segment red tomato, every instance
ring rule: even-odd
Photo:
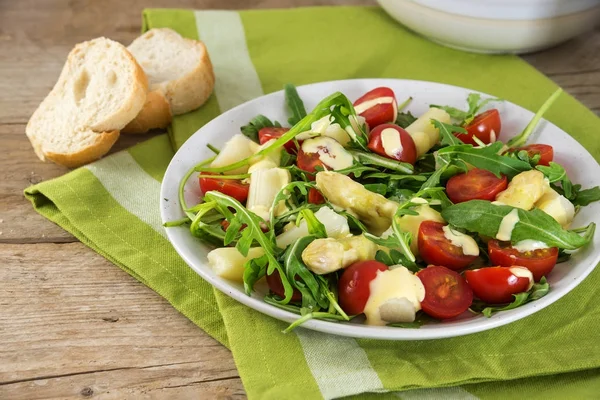
[[[501,128],[501,122],[499,113],[497,109],[491,109],[489,110],[477,115],[469,124],[463,127],[467,130],[467,134],[463,134],[455,133],[455,136],[465,143],[467,144],[478,145],[471,137],[475,136],[484,143],[488,144],[496,141],[500,134]]]
[[[200,174],[199,180],[200,188],[203,194],[209,191],[218,191],[231,197],[237,200],[241,203],[245,202],[248,196],[249,189],[249,185],[245,184],[238,180],[210,178],[203,178]]]
[[[358,107],[357,114],[365,118],[366,122],[371,129],[381,124],[393,122],[395,121],[397,114],[397,104],[393,90],[387,87],[379,87],[368,92],[354,102],[353,106],[356,107],[364,103],[373,101],[372,105],[365,110],[361,110],[362,107]],[[386,98],[390,97],[394,100],[391,102],[383,102],[377,105],[377,99]]]
[[[279,272],[276,268],[271,275],[266,274],[266,279],[269,287],[272,292],[278,296],[284,298],[285,296],[284,289]],[[301,301],[302,297],[301,293],[295,288],[290,301],[297,302]]]
[[[382,124],[372,130],[369,135],[369,139],[368,148],[372,151],[384,157],[412,164],[415,163],[417,156],[415,143],[411,136],[402,128],[394,124]],[[381,137],[382,132],[387,129],[391,129],[397,132],[397,134],[400,138],[401,150],[392,156],[388,155],[384,149]]]
[[[531,271],[536,282],[540,280],[543,276],[547,276],[552,270],[556,264],[558,257],[558,248],[554,247],[553,248],[537,249],[532,251],[520,252],[510,246],[510,244],[503,244],[496,240],[490,240],[488,243],[488,250],[490,261],[495,265],[499,265],[504,267],[517,266],[521,266],[526,268]]]
[[[463,277],[456,272],[442,266],[437,266],[431,265],[416,274],[420,279],[425,289],[425,295],[424,299],[421,303],[422,310],[429,315],[435,318],[442,319],[453,318],[463,313],[471,306],[473,298],[473,292]]]
[[[448,268],[456,271],[465,268],[475,260],[478,256],[468,255],[464,255],[462,248],[454,245],[444,235],[443,228],[445,224],[433,221],[423,221],[420,225],[418,232],[418,245],[419,253],[426,263],[436,265],[442,265]]]
[[[519,148],[515,150],[526,150],[529,154],[530,158],[531,157],[536,154],[540,154],[540,159],[537,165],[543,165],[548,166],[551,161],[553,161],[553,156],[554,154],[552,146],[544,144],[530,144]]]
[[[472,289],[476,297],[487,303],[495,304],[510,303],[513,299],[513,294],[524,292],[528,290],[532,281],[527,277],[522,277],[515,275],[511,269],[517,267],[487,267],[485,268],[465,271],[465,277],[469,285]]]
[[[489,171],[475,168],[465,173],[456,175],[449,179],[446,186],[446,191],[449,198],[453,203],[458,203],[476,199],[492,201],[495,199],[496,195],[507,188],[508,182],[506,176],[499,178]]]
[[[306,153],[300,149],[297,156],[297,165],[300,169],[313,174],[309,174],[308,177],[311,180],[315,180],[315,176],[314,174],[316,171],[316,167],[324,167],[324,165],[320,158],[318,153]]]
[[[351,265],[344,270],[338,282],[339,304],[345,312],[351,315],[356,315],[362,313],[370,295],[370,283],[377,275],[377,271],[384,271],[389,269],[386,265],[377,261],[361,261]]]
[[[325,203],[325,199],[324,198],[318,190],[314,188],[310,188],[308,194],[308,202],[312,204],[321,204]]]
[[[259,130],[258,134],[259,138],[259,141],[261,145],[273,139],[277,139],[287,132],[291,128],[275,127],[266,127]],[[288,153],[294,154],[297,152],[296,145],[292,139],[284,144],[284,147]]]

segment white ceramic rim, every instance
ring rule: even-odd
[[[350,337],[392,340],[423,340],[455,337],[479,332],[502,326],[526,317],[548,306],[561,298],[586,278],[600,261],[600,247],[583,259],[590,265],[567,283],[553,290],[543,298],[515,309],[495,314],[491,318],[475,317],[470,319],[478,318],[475,324],[461,325],[461,321],[443,322],[432,326],[446,325],[443,328],[428,329],[426,325],[420,329],[409,329],[329,322],[321,320],[310,320],[304,323],[302,327],[322,332]],[[245,295],[226,280],[206,273],[187,254],[188,250],[180,243],[175,234],[177,228],[189,231],[186,227],[166,228],[166,235],[176,250],[188,265],[204,279],[222,292],[243,304],[272,317],[288,322],[294,322],[299,316],[268,304],[257,298]],[[484,93],[452,85],[424,81],[393,79],[351,79],[316,83],[298,87],[301,96],[306,102],[306,97],[302,95],[302,91],[313,90],[320,92],[324,98],[329,92],[319,91],[319,87],[340,86],[340,91],[344,92],[343,86],[361,85],[373,88],[380,86],[397,86],[402,84],[423,86],[424,91],[449,90],[460,92],[462,97],[465,93],[477,92],[487,97],[493,97]],[[163,222],[180,218],[184,214],[177,215],[173,211],[173,203],[165,199],[178,197],[173,188],[179,186],[179,181],[187,169],[201,160],[196,160],[187,168],[179,158],[188,146],[192,145],[193,141],[191,137],[176,153],[168,167],[161,186],[161,217]],[[583,157],[594,162],[593,167],[586,165],[586,169],[595,168],[594,185],[600,184],[600,167],[593,157],[577,141],[548,121],[544,121],[543,131],[550,129],[562,132],[564,136],[559,139],[568,141],[569,153],[577,153],[579,161]],[[263,102],[272,98],[279,98],[283,103],[283,91],[278,91],[255,99],[231,109],[208,123],[191,136],[202,135],[202,131],[209,131],[218,121],[227,120],[248,105],[258,102]],[[531,112],[510,102],[503,102],[511,107],[533,116]],[[600,246],[599,233],[589,245]],[[269,114],[267,109],[264,114]]]

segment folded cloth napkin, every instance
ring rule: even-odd
[[[405,30],[378,8],[326,7],[289,10],[233,11],[202,11],[155,9],[144,11],[144,29],[167,26],[190,38],[200,38],[206,43],[216,72],[215,93],[203,108],[175,118],[168,133],[60,177],[28,188],[25,193],[37,211],[75,235],[81,241],[166,298],[179,311],[231,350],[249,398],[264,399],[295,399],[332,398],[356,395],[363,397],[488,399],[501,398],[594,398],[600,394],[600,300],[600,270],[593,272],[582,284],[558,302],[529,317],[506,326],[473,335],[441,340],[395,342],[344,338],[298,328],[291,334],[280,333],[288,325],[249,309],[212,288],[181,260],[166,238],[159,212],[159,191],[161,179],[174,151],[197,129],[222,112],[257,96],[281,89],[284,83],[302,84],[330,80],[373,77],[404,78],[444,82],[486,92],[535,110],[557,86],[518,57],[469,54],[439,46]],[[548,113],[547,118],[572,135],[600,160],[600,119],[569,95],[563,95]]]

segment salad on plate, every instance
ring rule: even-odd
[[[167,228],[187,224],[192,235],[216,247],[208,255],[208,263],[218,277],[242,282],[248,295],[263,278],[269,289],[263,301],[300,316],[286,331],[312,318],[333,321],[362,321],[369,325],[384,325],[407,328],[481,313],[488,317],[498,311],[512,309],[542,297],[551,289],[546,279],[557,263],[567,260],[573,252],[587,245],[594,235],[595,224],[574,228],[570,226],[578,209],[600,199],[600,187],[585,188],[570,181],[564,168],[553,160],[554,150],[551,145],[526,143],[543,115],[560,94],[560,89],[547,100],[522,132],[503,142],[502,120],[494,105],[502,100],[470,93],[465,110],[437,104],[418,117],[403,111],[412,99],[399,103],[392,89],[379,86],[352,102],[339,91],[323,99],[309,114],[294,85],[285,85],[289,129],[261,114],[255,117],[219,149],[207,145],[216,154],[192,167],[180,182],[179,199],[187,218],[166,223]],[[203,195],[196,204],[185,204],[184,188],[189,179],[197,179]]]

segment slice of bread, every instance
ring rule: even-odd
[[[201,41],[184,38],[174,31],[167,28],[150,29],[130,44],[128,49],[133,55],[144,70],[148,78],[151,91],[161,91],[169,103],[173,115],[178,115],[186,113],[199,107],[206,102],[213,90],[215,78],[211,62],[205,46]]]
[[[157,90],[147,93],[146,101],[140,113],[126,126],[121,131],[121,133],[134,134],[145,133],[152,129],[164,129],[169,125],[172,119],[172,115],[169,103],[162,92]]]
[[[57,82],[52,90],[31,117],[26,128],[26,133],[40,159],[49,160],[68,167],[76,167],[90,162],[99,158],[108,152],[119,136],[119,131],[129,123],[140,111],[145,103],[148,83],[144,72],[124,46],[105,37],[77,44],[70,53]]]

